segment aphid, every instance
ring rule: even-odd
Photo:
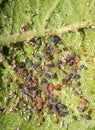
[[[73,77],[71,78],[76,80],[80,78],[80,75],[76,74],[72,76]]]
[[[82,98],[82,101],[81,101],[83,105],[86,105],[88,102],[86,99]]]
[[[83,65],[80,65],[78,69],[80,71],[84,69],[85,71],[87,68],[87,67]]]
[[[57,123],[55,124],[59,123],[59,119],[57,117],[55,121],[54,119],[54,123]]]
[[[26,75],[26,80],[30,82],[32,79],[30,75],[28,75],[27,77]]]
[[[51,93],[52,91],[54,86],[52,85],[54,84],[49,84],[48,89]]]
[[[49,41],[53,43],[57,43],[61,40],[60,39],[57,35],[53,35],[49,36]]]
[[[22,87],[21,91],[24,95],[25,93],[25,89],[23,88]]]
[[[45,83],[49,82],[44,78],[42,78],[41,81],[42,84]]]
[[[81,92],[80,91],[76,91],[74,92],[75,96],[77,96],[81,94]]]
[[[54,52],[54,54],[57,54],[61,52],[61,50],[59,49],[55,49]]]
[[[63,49],[64,51],[68,51],[68,47],[64,47]]]
[[[33,110],[34,113],[37,114],[39,113],[39,111],[37,107],[34,107]]]
[[[53,102],[53,100],[51,99],[47,99],[47,103],[50,104],[54,103]]]
[[[54,65],[53,63],[52,63],[50,64],[45,65],[50,68],[55,66]]]
[[[51,76],[53,79],[57,78],[57,74],[56,73],[52,73]]]
[[[41,60],[41,57],[39,56],[34,57],[38,60]]]
[[[75,83],[74,82],[71,86],[73,90],[74,89],[77,87]]]
[[[71,72],[76,73],[77,71],[77,69],[73,67],[71,68]]]
[[[3,113],[5,109],[4,108],[0,108],[0,113]]]
[[[41,65],[40,64],[39,62],[35,62],[34,64],[33,62],[33,67],[36,68],[37,68]]]
[[[77,107],[78,112],[80,112],[80,113],[85,111],[84,107]]]
[[[39,45],[41,45],[41,38],[39,36],[36,40],[36,44]]]
[[[53,113],[57,113],[58,111],[58,109],[56,105],[53,105],[52,107],[52,111]]]
[[[58,115],[60,116],[64,116],[64,117],[68,115],[68,112],[59,111]]]
[[[52,78],[50,77],[52,76],[48,73],[45,73],[45,77],[48,79]]]
[[[60,89],[60,85],[58,84],[54,86],[54,89],[59,90]]]
[[[88,113],[89,115],[92,114],[93,110],[91,109],[87,111],[89,112]]]
[[[50,61],[54,58],[49,54],[45,57],[47,61]]]
[[[89,115],[84,115],[84,119],[89,120],[91,120],[91,116]]]
[[[81,84],[80,82],[76,82],[76,86],[78,87],[82,85]]]
[[[67,81],[64,77],[62,80],[63,85],[66,85],[67,83]]]
[[[66,73],[65,78],[68,82],[72,77],[72,73],[68,74],[67,75]]]
[[[43,73],[44,75],[44,70],[41,69],[41,67],[38,71],[38,74],[42,75]]]
[[[65,105],[61,104],[57,104],[58,109],[63,110],[67,110],[67,107]]]
[[[73,53],[70,55],[71,59],[74,59],[76,55],[77,54]]]
[[[57,59],[55,64],[57,64],[55,65],[59,67],[61,63],[62,62],[58,59]]]
[[[71,117],[75,120],[77,120],[77,117],[74,115]]]
[[[30,92],[31,91],[37,90],[37,87],[35,86],[31,86],[30,88]]]
[[[29,27],[29,24],[24,24],[26,25],[22,25],[20,29],[21,32],[28,31]]]

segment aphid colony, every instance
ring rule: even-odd
[[[44,43],[43,45],[41,39],[39,38],[35,40],[35,39],[30,40],[28,44],[32,45],[35,49],[36,48],[30,57],[28,57],[25,53],[23,49],[22,48],[23,55],[25,55],[23,60],[18,61],[17,56],[15,53],[10,56],[6,56],[7,61],[8,59],[9,64],[13,66],[13,70],[18,74],[18,78],[15,81],[15,90],[11,90],[13,94],[13,98],[16,94],[16,100],[19,98],[19,100],[16,105],[16,103],[16,101],[14,103],[15,105],[16,106],[11,108],[11,111],[17,110],[20,111],[20,115],[26,114],[25,110],[30,112],[30,114],[28,118],[29,120],[32,114],[32,113],[39,114],[43,114],[45,113],[50,114],[54,114],[59,117],[64,117],[68,115],[69,111],[68,106],[62,103],[58,95],[55,94],[54,91],[58,91],[63,90],[64,92],[64,87],[68,87],[73,89],[71,90],[74,91],[74,94],[80,96],[84,105],[83,109],[79,106],[78,105],[77,110],[79,113],[83,113],[85,111],[85,107],[88,102],[87,101],[82,95],[81,92],[76,90],[76,88],[80,88],[81,84],[79,80],[82,77],[77,73],[83,69],[88,69],[83,65],[79,65],[81,58],[80,56],[73,52],[74,53],[67,54],[68,48],[61,45],[61,47],[58,47],[59,42],[61,44],[59,36],[54,35],[50,36],[48,42],[49,40],[50,44]],[[15,52],[14,51],[14,50],[18,51],[20,49],[19,48],[15,46],[13,47],[12,48],[11,53]],[[90,119],[90,114],[85,114],[87,115],[83,115],[83,118]],[[77,120],[76,114],[71,117],[75,120]],[[63,51],[67,53],[63,55]],[[68,67],[68,71],[64,68]],[[61,79],[60,83],[59,81],[59,76]],[[20,82],[19,77],[22,79]]]

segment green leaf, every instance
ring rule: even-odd
[[[65,25],[71,25],[71,24],[83,22],[83,20],[90,20],[95,19],[95,0],[41,0],[0,0],[0,37],[7,36],[10,38],[11,33],[12,34],[21,33],[20,30],[23,25],[29,25],[29,27],[28,31],[33,30],[38,30],[51,29],[56,31],[59,27],[63,27]],[[62,35],[60,35],[61,37],[62,42],[63,40],[65,46],[72,48],[71,50],[76,52],[76,53],[81,55],[81,63],[79,64],[84,64],[88,67],[87,71],[83,71],[80,73],[82,78],[80,80],[82,85],[81,89],[84,97],[89,101],[89,109],[91,108],[95,109],[95,76],[95,37],[95,26],[92,27],[94,28],[90,28],[80,29],[78,32],[74,33],[70,33],[68,32]],[[95,112],[93,109],[92,119],[87,121],[83,120],[80,120],[76,121],[72,120],[72,114],[69,116],[65,118],[59,119],[65,122],[62,128],[60,126],[62,125],[53,123],[52,121],[56,117],[51,117],[53,116],[49,115],[45,118],[45,122],[39,127],[37,127],[36,123],[39,123],[35,116],[34,115],[30,122],[26,123],[17,113],[12,113],[5,115],[0,116],[0,129],[3,130],[11,130],[14,128],[20,128],[20,130],[38,130],[36,129],[45,130],[49,130],[47,129],[54,130],[66,130],[68,126],[68,130],[88,130],[95,129]],[[78,100],[74,95],[73,97],[73,93],[66,88],[66,89],[62,91],[60,96],[62,101],[67,103],[67,104],[71,104],[69,108],[77,114],[76,109],[76,108]],[[31,45],[28,46],[24,45],[23,48],[29,57],[30,53],[35,50],[34,49]],[[65,101],[64,101],[64,97],[66,97]],[[21,39],[25,40],[24,38]],[[39,36],[38,33],[37,36]],[[73,30],[76,31],[78,30]]]

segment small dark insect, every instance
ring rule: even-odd
[[[33,67],[36,68],[37,68],[41,65],[37,62],[35,63],[33,63]]]
[[[71,78],[76,80],[80,78],[80,75],[76,74],[72,76],[73,77]]]
[[[52,99],[54,104],[57,103],[57,98],[54,98]]]
[[[75,120],[77,120],[77,117],[74,115],[71,117]]]
[[[59,119],[57,119],[59,118],[55,119],[54,123],[59,123]]]
[[[70,55],[71,59],[74,59],[76,55],[77,54],[73,53]]]
[[[35,56],[35,57],[37,60],[41,60],[41,57],[39,56]]]
[[[93,110],[91,109],[87,111],[89,112],[88,113],[89,115],[92,114]]]
[[[39,112],[38,108],[36,107],[34,107],[33,112],[36,114],[40,113]]]
[[[55,64],[59,67],[61,63],[62,62],[58,59],[57,59]]]
[[[72,77],[72,74],[70,73],[71,74],[67,74],[66,73],[65,78],[68,82]]]
[[[46,66],[50,68],[55,66],[54,65],[53,63],[51,64],[47,64]]]
[[[53,47],[52,46],[48,46],[46,49],[46,50],[48,53],[52,53],[53,51]]]
[[[57,43],[61,40],[60,39],[57,35],[52,35],[49,37],[49,41],[53,43]]]
[[[41,81],[42,84],[45,83],[49,82],[44,78],[42,78]]]
[[[29,29],[29,24],[24,24],[26,25],[22,25],[20,29],[21,32],[28,31]]]
[[[67,84],[67,81],[64,77],[62,80],[62,84],[65,85]]]
[[[54,103],[53,102],[53,100],[51,99],[47,99],[47,103],[50,104]]]
[[[22,83],[23,84],[19,84],[19,88],[23,88],[27,86],[26,85]]]
[[[76,86],[79,86],[77,87],[81,86],[81,83],[80,82],[76,82]]]
[[[41,38],[39,36],[36,40],[36,44],[39,45],[41,44]]]
[[[66,60],[65,58],[66,62],[66,63],[70,63],[72,59],[70,55],[67,55]]]
[[[59,111],[58,115],[62,117],[63,115],[64,117],[68,115],[68,112]]]
[[[78,112],[80,112],[80,113],[85,111],[86,110],[82,107],[77,107]]]
[[[44,74],[44,70],[40,68],[38,71],[39,76],[40,75]]]
[[[82,93],[79,91],[75,91],[74,94],[76,96],[80,95]]]
[[[38,90],[34,90],[32,91],[33,97],[36,97],[38,94]]]
[[[80,65],[78,69],[80,71],[84,69],[85,70],[88,68],[84,65]]]
[[[89,120],[91,120],[91,116],[89,115],[84,115],[84,119]]]
[[[43,83],[42,86],[44,89],[48,89],[49,84],[47,83]]]
[[[23,88],[22,87],[21,91],[24,95],[25,92],[25,89]]]
[[[56,105],[53,105],[52,107],[52,111],[53,113],[57,113],[58,111],[58,109]]]
[[[4,108],[0,108],[0,115],[2,112],[3,114],[5,109]]]
[[[66,106],[62,104],[59,104],[57,105],[58,109],[63,110],[67,110],[67,107]]]
[[[47,55],[45,56],[47,57],[45,57],[47,61],[50,61],[54,58],[49,54]]]
[[[27,81],[31,81],[32,79],[30,75],[29,74],[26,78]]]
[[[52,78],[50,77],[52,76],[48,73],[45,73],[45,77],[48,79]]]
[[[78,71],[77,70],[77,69],[73,67],[72,66],[71,70],[73,73]]]
[[[52,73],[51,77],[54,79],[57,78],[57,74],[56,73]]]

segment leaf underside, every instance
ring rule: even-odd
[[[42,0],[0,0],[0,35],[8,35],[20,32],[20,29],[22,25],[29,24],[29,30],[33,29],[56,28],[60,27],[64,25],[67,25],[85,20],[94,19],[95,17],[95,0]],[[81,90],[82,88],[83,95],[89,102],[89,109],[95,107],[95,95],[94,97],[95,91],[94,89],[95,85],[95,58],[94,60],[95,54],[95,30],[94,28],[91,28],[87,29],[79,30],[78,34],[74,33],[67,33],[63,35],[60,36],[65,46],[72,48],[72,51],[75,51],[76,53],[81,55],[81,64],[85,64],[86,65],[88,69],[84,72],[84,71],[80,74],[82,78],[80,79],[82,86]],[[0,129],[3,130],[10,130],[16,127],[17,128],[18,126],[21,130],[25,129],[26,130],[48,130],[48,129],[52,130],[56,130],[67,129],[65,125],[68,125],[68,130],[94,130],[95,128],[95,111],[93,111],[92,118],[92,119],[87,121],[83,120],[76,121],[76,122],[72,120],[71,115],[63,119],[65,122],[64,126],[60,129],[60,124],[53,124],[52,121],[54,117],[53,117],[49,115],[46,117],[46,121],[39,127],[36,126],[37,120],[35,116],[31,119],[29,123],[23,121],[20,116],[16,113],[12,113],[5,115],[0,115]],[[66,89],[67,90],[62,90],[61,96],[61,100],[64,100],[65,95],[66,97],[66,101],[64,101],[68,104],[72,104],[75,106],[78,99],[73,99],[72,97],[72,93]],[[0,93],[0,97],[2,97],[8,93],[4,89],[3,94],[1,90]],[[29,52],[33,51],[33,48],[29,48],[29,51],[27,55],[29,55]],[[4,70],[4,75],[7,75],[7,70]],[[1,101],[0,105],[2,106],[3,104]],[[47,127],[47,124],[49,124],[49,127]],[[26,52],[27,54],[27,50],[26,48]],[[93,79],[94,77],[94,80],[90,80]],[[0,76],[2,76],[1,73]],[[85,90],[88,89],[88,91]]]

